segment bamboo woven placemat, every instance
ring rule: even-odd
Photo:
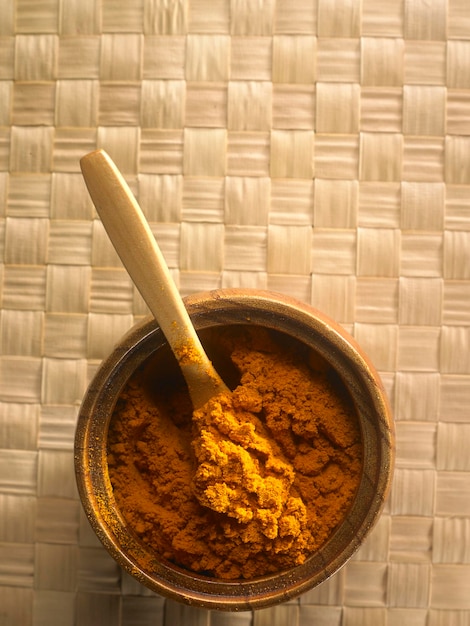
[[[266,626],[470,626],[470,18],[468,0],[4,0],[0,7],[0,240],[3,262],[0,269],[0,624],[4,626]],[[183,295],[216,287],[261,287],[289,294],[324,310],[352,332],[380,370],[394,408],[397,430],[397,469],[389,503],[371,537],[349,564],[328,582],[291,603],[253,613],[212,613],[163,600],[122,573],[91,532],[79,505],[73,474],[73,437],[78,406],[93,372],[118,338],[146,312],[95,216],[79,172],[79,157],[100,146],[110,153],[138,196]]]

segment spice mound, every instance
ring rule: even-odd
[[[165,381],[163,389],[149,393],[149,376],[145,366],[132,377],[121,394],[112,417],[108,438],[108,467],[116,503],[130,529],[156,554],[179,566],[201,574],[228,580],[250,579],[284,570],[304,562],[306,558],[322,546],[345,516],[359,484],[362,460],[362,445],[359,425],[353,404],[337,375],[302,345],[272,331],[245,326],[235,326],[217,331],[217,349],[235,368],[238,380],[233,393],[219,395],[194,413],[183,380]]]

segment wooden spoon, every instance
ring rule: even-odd
[[[246,536],[263,534],[271,540],[277,537],[281,517],[287,515],[290,519],[293,514],[288,508],[290,488],[293,478],[293,468],[259,425],[255,429],[256,419],[247,424],[248,412],[235,409],[231,401],[233,396],[212,365],[203,348],[159,248],[136,200],[116,166],[104,151],[99,150],[82,157],[80,164],[89,192],[110,238],[124,265],[157,321],[175,355],[187,384],[194,410],[193,418],[196,434],[193,442],[197,466],[193,483],[194,495],[203,506],[250,526]],[[212,406],[210,400],[222,394],[225,398]],[[294,538],[300,535],[300,522]],[[300,507],[295,515],[304,510]]]
[[[213,397],[230,391],[216,371],[205,352],[166,264],[164,258],[141,209],[123,177],[114,163],[105,151],[97,150],[85,156],[80,160],[81,170],[91,197],[109,237],[130,276],[162,330],[177,360],[187,384],[194,409],[200,408]]]

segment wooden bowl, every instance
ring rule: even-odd
[[[178,601],[211,609],[230,610],[249,610],[281,603],[310,589],[326,580],[345,564],[361,545],[381,513],[392,479],[394,455],[394,426],[388,403],[379,377],[372,364],[353,339],[336,323],[315,309],[288,297],[268,292],[244,289],[230,289],[197,294],[184,300],[197,331],[235,324],[255,325],[279,331],[301,342],[321,355],[341,377],[349,392],[359,417],[363,444],[363,469],[356,496],[344,520],[325,544],[302,564],[285,571],[252,580],[226,581],[192,573],[161,559],[128,530],[116,506],[107,467],[107,436],[109,423],[118,397],[126,383],[139,366],[167,345],[165,339],[154,319],[148,319],[132,328],[117,345],[111,354],[100,366],[85,395],[79,413],[75,443],[75,465],[78,488],[84,509],[95,532],[108,551],[121,566],[141,583],[159,594]]]

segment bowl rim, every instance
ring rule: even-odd
[[[355,403],[363,430],[364,468],[358,492],[367,503],[366,511],[362,510],[355,497],[350,513],[322,548],[301,565],[286,571],[249,581],[222,581],[195,574],[161,561],[126,531],[123,519],[114,503],[105,454],[108,427],[115,400],[134,370],[151,355],[167,343],[154,318],[146,318],[136,324],[125,334],[99,366],[87,389],[79,410],[74,445],[75,473],[80,500],[94,532],[117,563],[142,584],[167,598],[207,608],[233,611],[267,607],[293,598],[325,581],[347,563],[360,546],[379,518],[390,489],[393,472],[395,439],[393,418],[388,400],[380,378],[370,360],[351,335],[336,322],[313,307],[288,296],[271,291],[237,288],[199,292],[183,299],[197,331],[230,323],[260,325],[284,332],[306,343],[326,358],[342,377]]]

